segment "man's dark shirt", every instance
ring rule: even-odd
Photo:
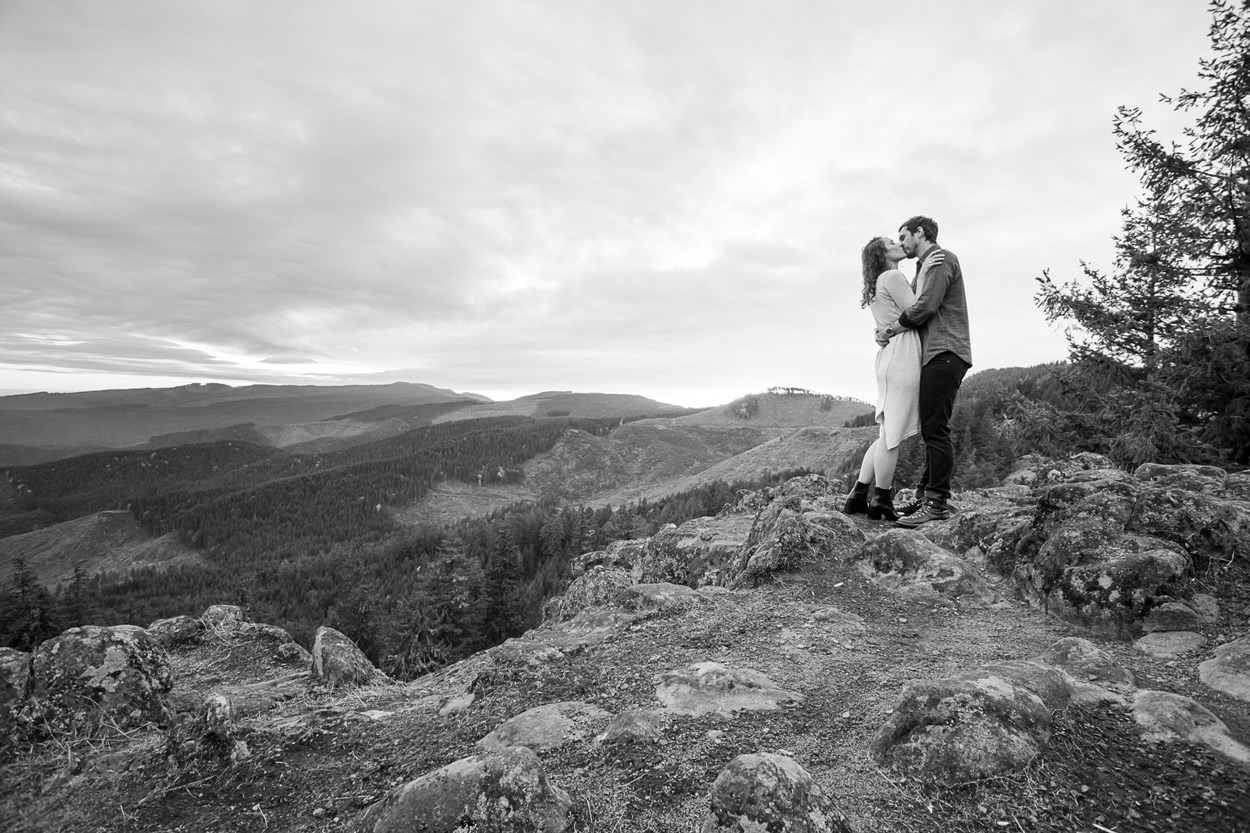
[[[919,330],[922,343],[922,366],[944,351],[952,351],[971,366],[972,358],[969,327],[963,277],[958,257],[948,250],[941,249],[945,254],[944,262],[931,268],[925,277],[924,284],[914,304],[901,314],[898,320],[901,327]],[[940,249],[934,245],[919,260],[917,266],[918,273],[928,258]]]

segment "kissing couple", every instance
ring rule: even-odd
[[[856,483],[847,497],[843,511],[848,514],[866,513],[870,519],[894,521],[896,526],[912,529],[951,517],[950,496],[956,456],[949,425],[958,391],[972,363],[968,317],[963,275],[959,259],[952,251],[938,246],[938,224],[927,216],[914,216],[900,225],[898,243],[889,237],[874,237],[862,250],[863,284],[861,306],[870,309],[876,325],[874,335],[880,348],[875,359],[877,390],[875,417],[880,434],[865,453]],[[893,482],[902,440],[919,433],[924,443],[925,463],[912,502],[895,508]],[[900,261],[916,258],[915,276],[910,279],[898,268]]]

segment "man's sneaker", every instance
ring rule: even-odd
[[[922,508],[906,517],[901,517],[894,526],[903,528],[914,529],[926,523],[946,520],[952,517],[952,513],[945,501],[937,498],[927,498]]]

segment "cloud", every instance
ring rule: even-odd
[[[110,373],[222,379],[350,381],[412,370],[415,380],[460,389],[580,388],[724,390],[782,384],[871,394],[872,344],[858,298],[860,246],[917,211],[934,215],[968,271],[979,367],[1027,363],[1063,356],[1062,340],[1031,306],[1033,276],[1105,256],[1134,183],[1116,154],[1109,127],[1115,105],[1145,103],[1192,80],[1207,29],[1204,11],[1163,4],[1056,2],[1038,6],[978,1],[940,9],[913,1],[889,9],[801,0],[778,2],[454,2],[99,3],[19,0],[0,6],[0,72],[8,81],[0,115],[0,270],[6,285],[0,332],[33,334],[0,359],[0,387],[18,388],[77,370]]]

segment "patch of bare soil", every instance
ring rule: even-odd
[[[463,518],[484,517],[495,511],[516,503],[538,500],[537,492],[525,486],[489,485],[480,486],[456,481],[442,481],[417,503],[394,512],[393,517],[404,526],[416,526],[424,524],[440,525],[453,523]]]
[[[1072,707],[1057,714],[1049,750],[1021,773],[963,785],[914,782],[877,766],[866,749],[908,680],[941,677],[996,660],[1034,657],[1062,635],[1082,635],[1012,600],[981,607],[891,595],[866,580],[839,555],[751,590],[706,592],[709,604],[637,622],[598,644],[538,663],[501,651],[480,655],[411,684],[378,685],[350,692],[325,691],[310,684],[242,717],[241,737],[251,754],[244,759],[179,759],[162,732],[43,742],[0,770],[0,817],[10,831],[337,831],[350,829],[355,815],[394,787],[477,751],[475,743],[503,721],[537,705],[579,699],[616,713],[631,709],[657,709],[656,684],[661,673],[708,660],[758,670],[804,699],[776,711],[700,717],[670,716],[660,744],[607,747],[581,741],[539,754],[551,780],[575,799],[572,832],[658,833],[697,830],[707,810],[707,794],[715,777],[739,753],[778,752],[795,758],[837,802],[858,833],[909,831],[1040,831],[1218,833],[1250,830],[1250,772],[1191,745],[1144,743],[1130,714],[1122,706]],[[1250,705],[1221,696],[1197,682],[1196,668],[1210,650],[1170,663],[1150,659],[1127,645],[1100,643],[1137,675],[1139,684],[1195,697],[1216,712],[1242,741],[1250,741]],[[285,670],[225,644],[175,654],[180,692],[207,692],[284,679]],[[1205,581],[1225,610],[1224,623],[1206,632],[1212,643],[1245,632],[1246,568],[1238,563]],[[468,690],[477,698],[462,711],[439,714],[449,699]]]
[[[97,513],[32,531],[0,539],[0,574],[9,575],[16,559],[23,558],[40,583],[50,587],[61,581],[71,581],[75,566],[80,566],[90,575],[100,572],[127,573],[132,570],[150,566],[165,568],[200,562],[201,558],[197,552],[181,544],[173,533],[158,537],[151,536],[127,511],[116,510]]]

